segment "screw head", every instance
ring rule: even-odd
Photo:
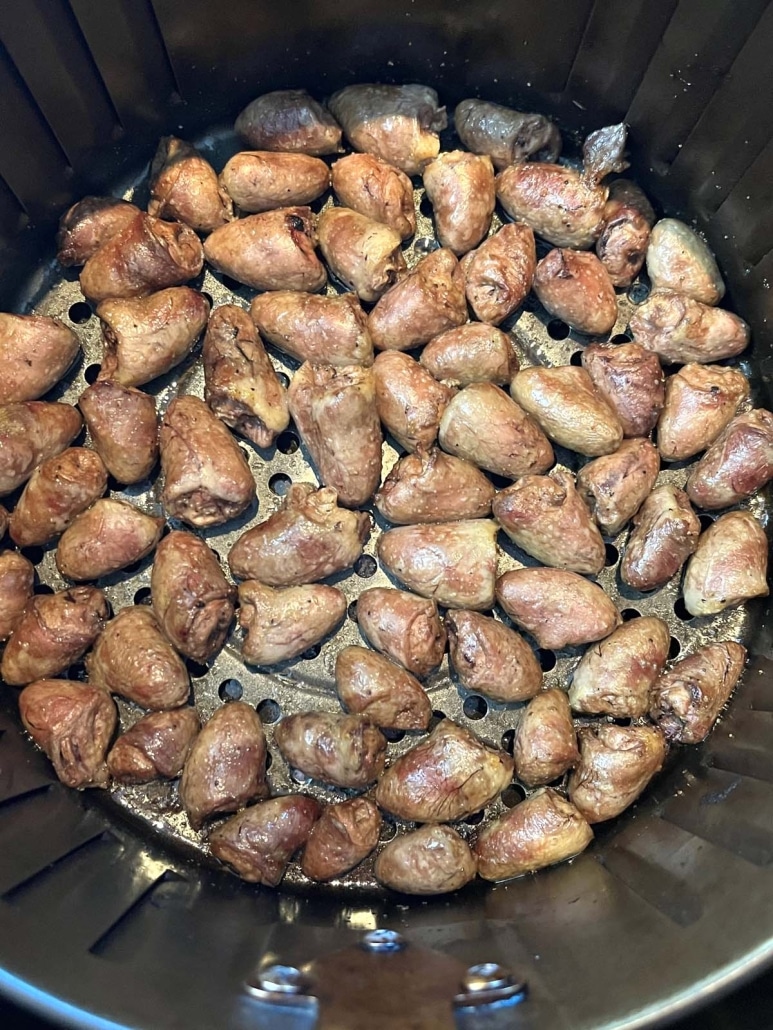
[[[262,990],[282,994],[302,994],[307,987],[307,978],[297,967],[279,964],[274,964],[260,971],[257,978],[257,986]]]
[[[378,929],[367,932],[364,936],[361,943],[366,950],[377,953],[392,952],[400,951],[405,947],[407,942],[403,936],[394,930],[384,929]]]
[[[469,967],[463,981],[463,989],[470,993],[501,989],[513,985],[513,977],[507,969],[495,963],[481,963]]]

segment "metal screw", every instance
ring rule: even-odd
[[[462,983],[463,989],[470,993],[502,989],[513,984],[513,977],[507,969],[495,963],[482,963],[469,967]]]
[[[258,974],[257,985],[261,990],[283,994],[302,994],[306,988],[308,982],[305,975],[296,967],[279,964],[275,964],[265,968]]]
[[[496,1002],[507,1001],[511,1004],[518,1004],[526,1000],[527,994],[527,983],[518,982],[506,968],[494,963],[483,963],[470,966],[462,981],[462,993],[456,996],[453,1003],[459,1007],[480,1007]]]
[[[387,929],[377,929],[367,932],[364,936],[361,943],[366,950],[377,953],[392,952],[400,951],[406,947],[407,942],[398,932]]]

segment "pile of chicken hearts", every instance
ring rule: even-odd
[[[626,621],[595,580],[605,564],[605,540],[630,525],[618,575],[631,591],[652,592],[683,573],[683,602],[690,616],[707,617],[768,592],[766,533],[744,503],[773,477],[773,414],[751,406],[746,376],[727,363],[747,347],[749,327],[719,304],[725,288],[712,253],[690,226],[656,214],[635,182],[611,176],[624,170],[625,125],[601,128],[585,139],[582,167],[558,163],[561,135],[547,118],[470,98],[455,108],[455,130],[465,149],[439,153],[447,116],[430,87],[367,85],[347,86],[322,105],[300,89],[263,94],[238,115],[236,130],[247,146],[217,173],[193,146],[173,137],[162,139],[151,167],[148,211],[116,198],[87,197],[64,214],[58,239],[60,263],[80,268],[80,287],[101,321],[105,351],[99,375],[75,406],[39,400],[66,374],[80,350],[77,334],[59,319],[0,313],[0,495],[19,497],[0,525],[19,549],[56,544],[56,567],[74,585],[57,593],[33,593],[34,567],[18,549],[0,552],[1,678],[17,688],[23,723],[65,784],[79,788],[180,778],[179,797],[193,829],[205,828],[210,852],[248,881],[275,886],[300,848],[302,873],[319,882],[340,878],[377,849],[384,814],[408,826],[377,853],[374,875],[394,890],[425,895],[456,890],[476,876],[500,881],[573,857],[590,844],[593,824],[616,817],[640,795],[673,744],[704,740],[742,673],[746,650],[734,640],[715,640],[668,664],[670,631],[659,617]],[[362,591],[355,610],[365,645],[339,649],[334,672],[342,713],[311,711],[285,716],[274,729],[273,744],[290,767],[340,792],[328,806],[302,793],[269,797],[266,736],[257,712],[241,700],[222,705],[203,726],[191,701],[186,659],[209,663],[223,645],[238,605],[245,663],[266,668],[296,658],[335,631],[347,613],[343,591],[320,581],[353,567],[370,535],[372,502],[391,527],[378,540],[379,563],[403,587]],[[276,511],[241,534],[227,557],[235,588],[197,529],[226,524],[246,512],[256,484],[234,434],[267,449],[293,420],[322,486],[295,482]],[[447,650],[460,687],[513,709],[513,753],[490,745],[448,718],[435,724],[423,684]],[[579,366],[521,367],[511,336],[497,327],[521,308],[531,289],[548,313],[588,337]],[[179,395],[160,415],[147,385],[188,357],[203,333],[204,398]],[[151,603],[111,612],[98,581],[153,553]],[[108,475],[124,486],[148,480],[160,459],[163,512],[193,529],[164,532],[165,521],[107,493]],[[257,292],[249,307],[218,305],[188,285],[205,263]],[[440,245],[408,270],[402,248],[417,230],[412,177],[421,177]],[[645,263],[652,289],[630,320],[631,343],[604,343],[619,315],[615,290],[629,287]],[[546,688],[535,648],[584,649],[564,689]],[[452,826],[494,802],[516,777],[528,797],[465,837]],[[535,562],[497,577],[499,531]],[[658,480],[661,464],[698,457],[683,489]],[[276,375],[266,342],[300,363],[287,389]],[[118,737],[114,694],[146,712]],[[417,739],[388,766],[384,731],[404,731]],[[382,483],[384,431],[404,452]],[[554,444],[582,457],[577,476],[555,465]],[[58,678],[86,655],[87,682]],[[696,510],[727,510],[702,532]],[[315,216],[309,206],[332,188],[335,201]],[[512,220],[491,231],[496,202]],[[339,295],[322,293],[330,275],[346,289]],[[86,423],[91,446],[70,446]],[[537,262],[535,235],[553,247]],[[498,490],[487,472],[512,483]]]

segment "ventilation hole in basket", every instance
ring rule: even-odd
[[[607,567],[611,567],[615,565],[619,559],[619,550],[612,544],[608,542],[605,546],[605,564]]]
[[[427,254],[439,248],[439,243],[430,237],[422,237],[415,240],[414,247],[414,251],[419,254]],[[431,215],[431,207],[429,212]]]
[[[620,727],[630,727],[632,724],[632,718],[613,718],[612,721],[613,724]]]
[[[214,300],[211,294],[205,291],[201,291],[201,296],[207,301],[210,306],[210,308],[214,307]]]
[[[483,821],[485,813],[482,810],[472,814],[464,819],[463,822],[468,825],[474,826],[478,825]]]
[[[267,752],[266,756],[265,769],[268,771],[271,767],[273,760],[273,758],[270,752]]]
[[[292,484],[292,480],[289,475],[280,472],[272,475],[269,480],[269,488],[276,496],[285,496]]]
[[[681,645],[678,639],[672,636],[670,641],[670,645],[668,655],[668,659],[673,659],[677,658],[681,651]]]
[[[269,698],[260,702],[256,708],[257,712],[260,717],[262,722],[269,724],[276,722],[281,717],[281,706],[276,700]]]
[[[526,797],[525,790],[517,784],[513,784],[506,789],[501,795],[501,800],[506,807],[511,808],[522,802]]]
[[[139,571],[143,563],[143,559],[140,559],[126,566],[121,570],[126,574],[132,575]]]
[[[195,679],[199,679],[204,677],[208,674],[209,670],[208,666],[189,658],[186,661],[186,667],[191,677]]]
[[[523,311],[532,312],[536,311],[538,307],[538,302],[536,298],[533,294],[529,293],[524,300],[522,304]]]
[[[633,608],[626,608],[621,611],[621,616],[624,622],[631,621],[641,616],[641,613],[637,609]]]
[[[357,610],[357,602],[356,600],[349,603],[347,610],[347,615],[349,619],[353,622],[357,623],[358,619]]]
[[[276,376],[281,385],[285,388],[289,387],[290,381],[290,377],[285,373],[280,371],[276,371]]]
[[[151,605],[151,591],[149,587],[142,587],[135,592],[133,599],[134,605]]]
[[[488,477],[496,489],[505,489],[513,485],[513,480],[504,476],[502,476],[496,473],[488,473]]]
[[[463,707],[463,711],[466,717],[472,720],[478,720],[483,718],[488,712],[488,704],[484,698],[478,695],[471,695],[464,699]]]
[[[550,337],[555,340],[562,340],[567,338],[570,332],[570,328],[568,324],[562,320],[558,319],[551,319],[546,326],[547,332]]]
[[[278,436],[277,441],[277,450],[284,454],[289,455],[295,453],[299,447],[299,439],[295,433],[289,431],[285,431]]]
[[[220,683],[218,690],[219,697],[223,702],[237,701],[241,699],[243,695],[243,688],[241,683],[238,679],[232,678],[228,678]]]
[[[683,597],[680,596],[674,603],[674,611],[677,617],[682,621],[689,621],[694,617],[687,609]]]
[[[545,672],[552,670],[556,665],[557,660],[555,654],[552,650],[544,649],[538,649],[537,655],[542,669]]]
[[[715,520],[713,516],[705,513],[698,516],[699,521],[701,526],[701,531],[705,531],[712,526]]]
[[[235,279],[224,274],[221,278],[222,285],[229,291],[236,291],[242,288],[242,284]]]
[[[382,728],[381,732],[388,741],[392,743],[396,743],[402,740],[405,736],[405,731],[396,729]]]
[[[619,333],[612,336],[610,342],[616,344],[623,344],[632,342],[632,336],[626,333]]]
[[[70,666],[66,674],[68,679],[80,682],[85,682],[87,679],[87,671],[84,662],[80,661]]]
[[[71,321],[78,325],[83,325],[91,319],[93,313],[91,307],[86,302],[76,302],[68,309],[68,316]]]
[[[353,567],[356,575],[362,578],[370,578],[377,572],[377,563],[375,558],[370,555],[362,554],[355,562]]]
[[[45,552],[42,547],[35,545],[21,548],[21,554],[26,558],[34,565],[36,565],[42,561]]]
[[[397,834],[397,828],[395,824],[388,821],[384,821],[379,834],[379,840],[382,842],[388,842],[395,838]]]
[[[310,661],[315,659],[319,656],[321,649],[321,645],[318,643],[313,645],[303,652],[300,656],[302,660]]]
[[[419,207],[420,212],[427,217],[432,217],[433,213],[433,206],[426,192],[422,197]]]
[[[85,381],[90,385],[94,384],[99,374],[101,366],[95,363],[90,365],[85,369],[84,376]]]
[[[250,450],[244,445],[240,444],[239,448],[246,462],[249,464],[251,456]]]
[[[47,584],[40,583],[36,586],[34,592],[37,594],[42,594],[51,595],[55,593],[54,588]]]
[[[514,753],[515,731],[516,730],[510,729],[503,734],[501,740],[501,748],[511,755]]]
[[[578,350],[573,352],[570,358],[570,364],[574,366],[582,366],[582,350]]]
[[[314,213],[315,214],[319,215],[326,205],[329,198],[326,194],[323,194],[315,200],[309,202],[309,206]]]
[[[638,305],[644,302],[649,295],[650,291],[649,285],[643,282],[639,282],[633,284],[628,290],[628,299],[634,304]]]
[[[445,713],[439,710],[433,710],[428,727],[428,733],[435,729],[438,724],[443,721],[446,717]]]
[[[218,562],[221,563],[222,559],[220,553],[213,548],[211,548],[212,552],[213,555]]]

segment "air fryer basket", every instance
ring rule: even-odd
[[[313,963],[308,990],[320,996],[323,1025],[342,1026],[329,993],[347,996],[351,1026],[369,1024],[396,1003],[416,1027],[451,1025],[451,1004],[467,966],[497,962],[528,984],[528,1000],[501,1012],[502,1026],[560,1028],[634,1027],[664,1020],[759,968],[773,953],[773,757],[773,668],[767,612],[759,605],[747,617],[729,615],[727,633],[748,636],[753,657],[732,709],[703,748],[684,751],[635,811],[599,833],[593,848],[573,863],[503,887],[470,889],[455,898],[423,903],[348,887],[270,891],[248,888],[147,828],[150,820],[169,833],[162,794],[136,793],[120,802],[70,792],[53,782],[48,762],[21,738],[13,692],[2,687],[0,718],[0,990],[74,1025],[207,1028],[215,1025],[311,1027],[316,1015],[308,1005],[272,1007],[243,990],[260,965]],[[767,58],[773,38],[773,7],[762,3],[581,0],[546,3],[329,3],[186,0],[6,0],[0,18],[0,309],[36,307],[80,321],[78,284],[51,264],[51,225],[66,204],[86,192],[123,190],[141,175],[156,138],[164,131],[195,139],[220,162],[234,142],[211,127],[228,123],[246,100],[267,89],[301,85],[322,96],[350,81],[426,81],[449,104],[474,94],[555,115],[570,133],[624,118],[631,125],[635,175],[668,213],[684,213],[705,230],[728,280],[730,301],[753,325],[749,362],[757,402],[769,406],[773,311],[768,279],[772,271],[773,108]],[[214,669],[193,680],[205,712],[229,677],[240,678],[247,700],[292,704],[293,684],[248,674],[228,651]],[[520,317],[514,331],[525,360],[569,360],[579,342],[550,339],[537,310]],[[403,967],[383,965],[403,959],[358,951],[331,958],[376,927],[398,929],[409,942]],[[266,469],[253,451],[262,513],[270,509],[274,473],[308,479],[293,444]],[[438,680],[438,707],[496,740],[502,715],[492,708],[481,722]],[[126,604],[147,585],[148,565],[108,586],[113,603]],[[74,382],[80,390],[100,352],[94,318],[80,327],[86,356]],[[624,601],[642,611],[667,604],[675,638],[687,645],[701,629],[678,622],[668,593],[652,602]],[[295,668],[324,702],[325,651]],[[207,272],[201,287],[222,301],[233,285]],[[197,390],[196,375],[182,370],[163,390]],[[483,1010],[461,1007],[456,1019],[467,1028],[479,1025]],[[40,580],[58,585],[50,553],[40,562]],[[359,586],[356,574],[341,585],[353,599]],[[424,997],[434,1022],[410,998]],[[397,1003],[389,977],[401,974]]]

